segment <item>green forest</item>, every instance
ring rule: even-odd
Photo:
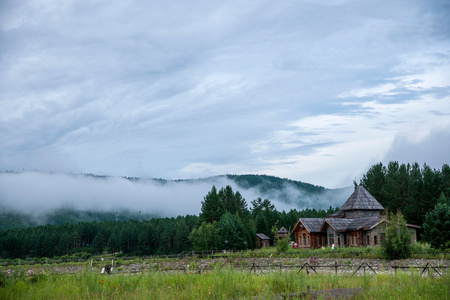
[[[137,220],[67,223],[59,225],[49,225],[1,231],[0,244],[0,251],[2,258],[53,257],[81,253],[85,255],[95,254],[104,252],[113,253],[119,252],[124,255],[153,255],[174,254],[193,249],[201,249],[203,245],[200,238],[196,238],[206,226],[201,222],[210,218],[209,213],[204,207],[210,203],[210,198],[214,193],[220,196],[218,204],[220,213],[214,221],[215,240],[205,249],[243,249],[255,247],[255,232],[263,232],[272,237],[271,229],[273,225],[291,227],[297,222],[299,216],[324,217],[329,214],[335,212],[338,208],[320,209],[307,209],[300,211],[294,209],[286,213],[277,211],[272,203],[267,199],[257,199],[253,201],[253,207],[248,209],[245,201],[238,192],[234,192],[229,185],[218,192],[214,185],[202,203],[202,211],[199,216],[193,215],[179,216],[175,218],[154,218],[150,220]]]
[[[330,207],[326,209],[313,209],[278,211],[270,200],[259,198],[250,200],[250,206],[239,192],[228,186],[218,189],[213,185],[211,189],[204,197],[199,215],[189,215],[172,218],[153,218],[147,219],[139,214],[134,220],[131,215],[123,219],[117,219],[117,215],[111,215],[104,221],[79,222],[84,213],[74,214],[73,219],[66,222],[60,220],[54,225],[33,226],[0,231],[0,254],[3,259],[34,257],[58,257],[70,255],[87,256],[100,253],[119,253],[123,255],[154,255],[175,254],[190,250],[227,249],[251,249],[256,247],[255,233],[263,233],[273,239],[275,230],[284,227],[289,230],[294,226],[300,217],[325,217],[337,211],[337,207]],[[362,178],[360,182],[389,212],[401,210],[407,222],[425,228],[423,238],[437,248],[448,247],[450,228],[450,168],[447,164],[440,169],[433,169],[426,165],[421,168],[418,164],[400,164],[396,162],[391,162],[386,166],[380,163],[373,165]],[[249,175],[245,184],[252,181],[257,187],[259,178],[255,175]],[[312,185],[308,185],[311,190],[321,190]]]

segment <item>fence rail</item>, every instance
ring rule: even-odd
[[[250,266],[242,269],[247,269],[251,272],[257,273],[258,272],[264,273],[264,271],[274,271],[278,270],[282,272],[287,269],[298,269],[297,275],[304,270],[308,274],[313,273],[318,274],[318,270],[321,269],[325,270],[328,269],[336,274],[354,271],[351,274],[352,277],[360,271],[366,274],[366,270],[376,275],[378,274],[376,270],[380,267],[368,264],[370,263],[364,262],[357,265],[339,264],[335,263],[330,265],[312,265],[307,262],[301,265],[283,265],[282,263],[278,264],[262,265],[253,262]],[[450,268],[450,266],[432,266],[429,262],[424,266],[402,266],[392,265],[383,267],[385,272],[390,268],[394,269],[394,273],[397,274],[397,269],[405,269],[410,271],[414,269],[422,270],[421,275],[434,273],[440,276]],[[209,266],[206,266],[195,270],[199,273],[210,270],[214,270]],[[382,272],[384,270],[378,270],[378,272]],[[185,271],[188,271],[186,267]],[[166,269],[168,272],[170,269]]]
[[[152,271],[159,272],[167,272],[171,271],[182,272],[191,272],[200,273],[214,270],[220,265],[226,264],[231,265],[240,270],[258,273],[272,272],[276,271],[283,272],[287,270],[297,270],[297,274],[303,272],[307,274],[329,273],[330,272],[336,275],[347,275],[354,276],[359,272],[365,274],[368,272],[375,275],[393,271],[394,275],[399,271],[410,271],[417,269],[423,275],[437,275],[441,277],[446,273],[450,267],[449,265],[432,265],[429,261],[424,265],[420,265],[371,264],[367,262],[362,262],[359,264],[339,264],[335,262],[331,264],[317,264],[316,258],[310,259],[301,264],[283,264],[283,262],[276,263],[266,262],[262,264],[255,262],[250,263],[245,259],[239,259],[223,261],[222,260],[210,261],[206,264],[201,265],[198,261],[193,261],[172,264],[166,265],[163,263],[156,263],[150,257],[140,263],[147,267],[141,268],[135,273]],[[114,265],[120,268],[124,266],[121,260],[114,260],[114,264],[110,259],[103,260],[99,259],[82,260],[85,261],[90,261],[90,267],[105,267]]]
[[[271,258],[273,253],[269,255],[267,252],[256,252],[249,250],[211,250],[193,251],[184,251],[178,254],[177,254],[142,256],[127,256],[105,255],[92,258],[59,258],[57,259],[43,258],[35,260],[24,259],[4,260],[0,260],[0,266],[18,265],[51,264],[85,262],[89,262],[93,260],[96,262],[100,262],[104,259],[115,258],[123,261],[140,260],[146,260],[169,259],[179,260],[193,258],[229,258],[238,257],[259,258]],[[353,258],[366,258],[363,256],[371,253],[354,252],[344,253],[336,251],[324,251],[318,250],[311,252],[304,253],[302,252],[292,252],[275,254],[277,256],[287,258],[308,258],[312,256],[319,258],[352,258],[347,256],[349,253],[353,255]],[[424,256],[431,255],[443,255],[444,259],[448,259],[449,252],[422,252],[418,253],[413,253],[413,255],[420,255]]]

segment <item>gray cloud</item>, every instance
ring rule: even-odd
[[[86,210],[114,211],[118,209],[126,209],[169,216],[188,214],[199,214],[201,206],[201,201],[215,183],[219,188],[232,182],[222,179],[218,179],[212,182],[198,182],[194,184],[187,182],[171,182],[165,183],[152,180],[131,181],[120,177],[96,177],[81,175],[67,175],[59,173],[26,172],[22,173],[0,173],[0,185],[1,189],[0,202],[3,207],[37,215],[56,209],[64,207]]]
[[[422,137],[413,135],[398,135],[392,144],[389,150],[386,154],[383,160],[386,164],[390,161],[398,161],[401,163],[411,163],[418,162],[421,166],[425,163],[433,168],[440,169],[443,164],[450,164],[449,154],[450,152],[450,127],[444,128],[436,128]]]
[[[403,130],[392,125],[393,119],[410,124],[409,116],[399,115],[395,118],[386,118],[386,111],[367,107],[368,102],[388,104],[402,103],[409,107],[411,102],[433,94],[432,109],[440,112],[439,100],[448,97],[448,83],[438,79],[449,76],[449,31],[448,5],[439,1],[406,1],[298,1],[241,3],[236,1],[217,3],[196,1],[185,4],[174,1],[156,4],[145,1],[65,2],[34,1],[30,3],[3,0],[0,9],[0,141],[0,169],[31,169],[80,172],[130,176],[181,178],[228,173],[267,173],[333,187],[338,180],[319,176],[324,172],[339,178],[353,177],[355,172],[323,158],[345,159],[334,154],[346,146],[347,160],[354,158],[347,141],[352,138],[372,135],[380,143],[386,143],[363,126],[348,126],[348,119],[343,118],[344,126],[331,124],[304,129],[291,125],[303,120],[323,120],[325,115],[336,117],[362,115],[368,118],[377,118],[392,138]],[[386,149],[369,152],[358,164],[359,171]],[[313,162],[317,171],[305,171],[304,162]],[[291,138],[279,140],[279,132],[292,131]],[[393,84],[392,88],[380,92],[376,89],[382,84]],[[292,162],[292,170],[284,168],[285,161]],[[327,136],[340,127],[340,135]],[[342,169],[340,173],[329,172],[329,168]],[[318,138],[303,139],[309,133]]]

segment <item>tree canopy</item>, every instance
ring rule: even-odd
[[[396,212],[400,207],[407,222],[416,225],[422,226],[425,220],[425,216],[429,211],[433,210],[441,194],[448,198],[450,197],[450,167],[446,164],[443,165],[441,170],[432,168],[425,164],[422,169],[418,163],[410,164],[400,164],[395,161],[391,161],[386,167],[381,163],[374,164],[363,176],[360,183],[373,195],[388,212]]]
[[[444,249],[450,247],[450,200],[442,193],[439,201],[434,208],[434,209],[428,212],[425,217],[425,221],[423,225],[425,232],[424,236],[425,240],[429,242],[433,248],[437,248]]]

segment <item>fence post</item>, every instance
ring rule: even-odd
[[[335,273],[337,276],[337,271],[338,265],[337,267],[337,262],[333,263],[335,264]]]
[[[426,269],[428,268],[429,268],[429,267],[429,263],[427,263],[424,268],[422,272],[422,274],[423,276],[426,270],[427,272],[428,271],[428,275],[429,275],[429,269],[428,270]]]

